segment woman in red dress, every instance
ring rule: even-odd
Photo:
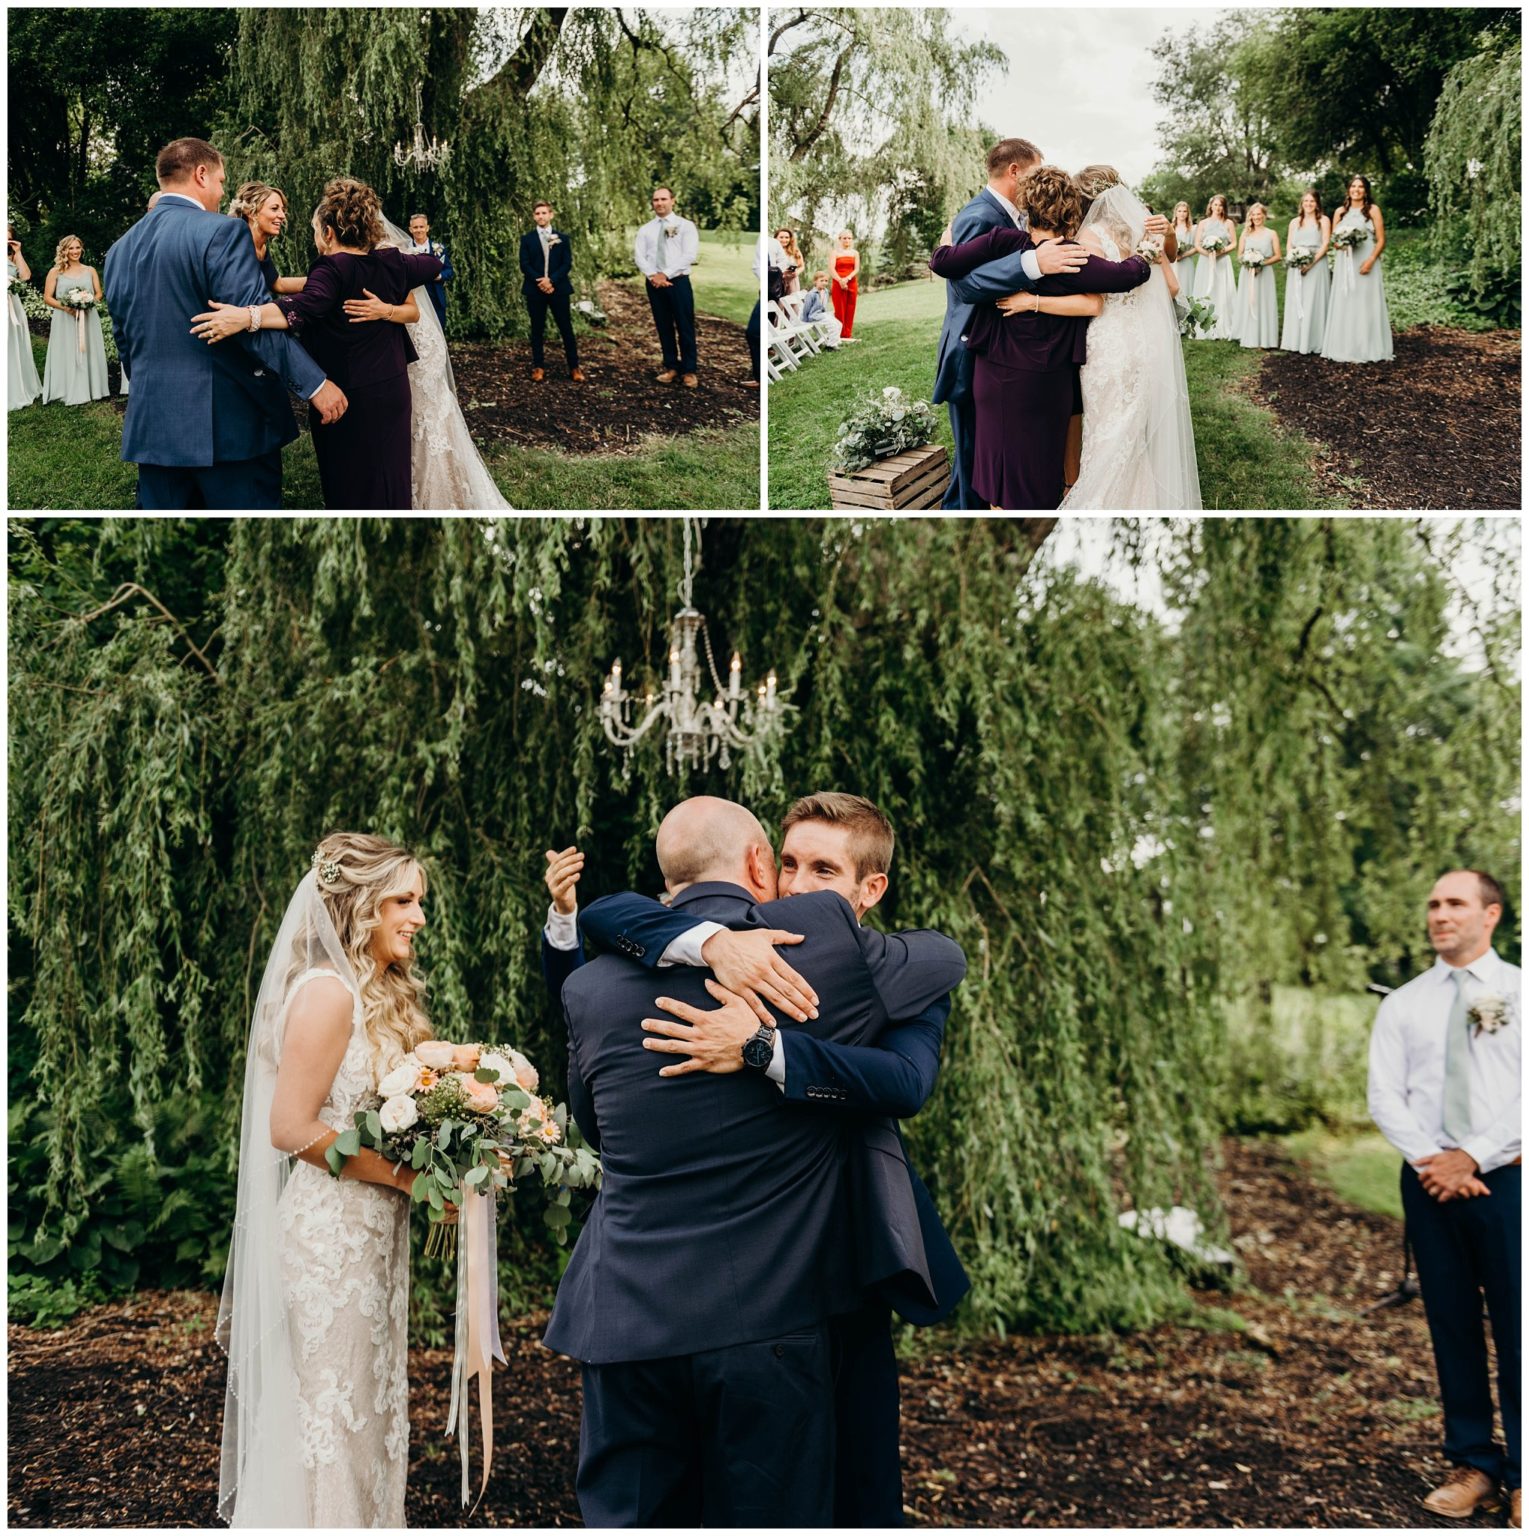
[[[853,340],[852,329],[858,295],[858,277],[860,262],[858,251],[854,247],[854,238],[850,229],[840,230],[837,239],[837,247],[834,254],[831,298],[834,313],[841,323],[842,329],[841,341]]]

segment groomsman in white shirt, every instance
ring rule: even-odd
[[[1512,1526],[1521,1525],[1521,972],[1492,949],[1491,936],[1504,911],[1505,895],[1497,880],[1480,871],[1456,870],[1441,877],[1428,898],[1428,936],[1439,958],[1434,966],[1385,998],[1377,1013],[1370,1046],[1369,1109],[1376,1124],[1406,1160],[1401,1176],[1404,1210],[1432,1340],[1445,1420],[1444,1452],[1453,1470],[1422,1502],[1435,1515],[1465,1519],[1503,1483],[1510,1495]],[[1483,1295],[1491,1324],[1506,1451],[1494,1443],[1492,1399],[1482,1309]]]
[[[634,251],[636,264],[645,277],[647,293],[661,347],[663,367],[656,375],[657,382],[668,384],[678,379],[685,388],[697,388],[698,373],[693,296],[689,274],[699,255],[699,235],[694,223],[675,214],[673,192],[662,186],[651,195],[655,218],[638,229]]]

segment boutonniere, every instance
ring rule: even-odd
[[[555,232],[549,233],[548,243],[549,247],[561,244],[561,237]]]
[[[1510,1007],[1507,999],[1497,994],[1482,994],[1469,1006],[1467,1017],[1474,1027],[1474,1036],[1479,1037],[1483,1033],[1494,1035],[1510,1022]]]
[[[440,242],[431,242],[432,253],[438,258],[444,258],[445,253],[443,244]]]

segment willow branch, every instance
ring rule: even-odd
[[[807,135],[792,151],[789,158],[792,163],[799,163],[804,160],[816,143],[826,132],[840,88],[844,70],[855,47],[852,41],[838,54],[830,79],[827,99],[816,124]]]
[[[218,686],[222,687],[222,679],[207,657],[191,638],[184,627],[154,595],[135,583],[125,583],[119,587],[111,600],[91,612],[77,616],[82,625],[89,623],[136,597],[142,597],[154,607],[174,628],[191,652]]]

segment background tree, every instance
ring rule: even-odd
[[[1493,803],[1517,783],[1516,623],[1489,600],[1477,621],[1491,666],[1471,671],[1443,656],[1453,613],[1437,525],[1384,521],[1175,523],[1136,552],[1161,567],[1176,612],[1145,613],[1045,555],[1051,520],[717,521],[705,531],[697,596],[721,644],[741,647],[749,671],[774,663],[798,715],[776,752],[703,776],[672,780],[652,752],[612,753],[596,721],[602,675],[618,655],[633,679],[662,667],[681,563],[675,523],[601,520],[142,520],[14,524],[10,566],[10,1177],[12,1302],[106,1285],[212,1283],[224,1260],[241,1059],[258,966],[316,837],[338,825],[366,826],[416,845],[432,871],[432,921],[421,944],[441,1033],[509,1035],[562,1082],[564,1037],[537,974],[544,847],[578,841],[590,854],[585,893],[657,886],[651,839],[661,812],[681,794],[707,789],[747,800],[769,823],[803,788],[855,788],[888,809],[899,843],[885,925],[942,927],[969,955],[935,1099],[908,1129],[976,1284],[968,1325],[1087,1329],[1144,1324],[1184,1304],[1177,1271],[1115,1222],[1122,1207],[1188,1203],[1216,1220],[1209,1170],[1229,1075],[1226,1009],[1273,981],[1393,979],[1430,959],[1416,916],[1417,883],[1443,864],[1477,859],[1517,883],[1517,810]],[[557,1272],[532,1230],[507,1224],[506,1305],[541,1305]],[[1497,560],[1511,593],[1517,558],[1492,525],[1451,535]]]
[[[876,9],[796,7],[771,13],[767,52],[771,106],[771,216],[774,224],[819,229],[822,220],[854,219],[864,247],[887,228],[895,267],[903,267],[926,223],[937,234],[954,211],[982,184],[987,132],[968,121],[983,80],[1008,61],[990,41],[966,43],[957,36],[952,14],[936,8]]]

